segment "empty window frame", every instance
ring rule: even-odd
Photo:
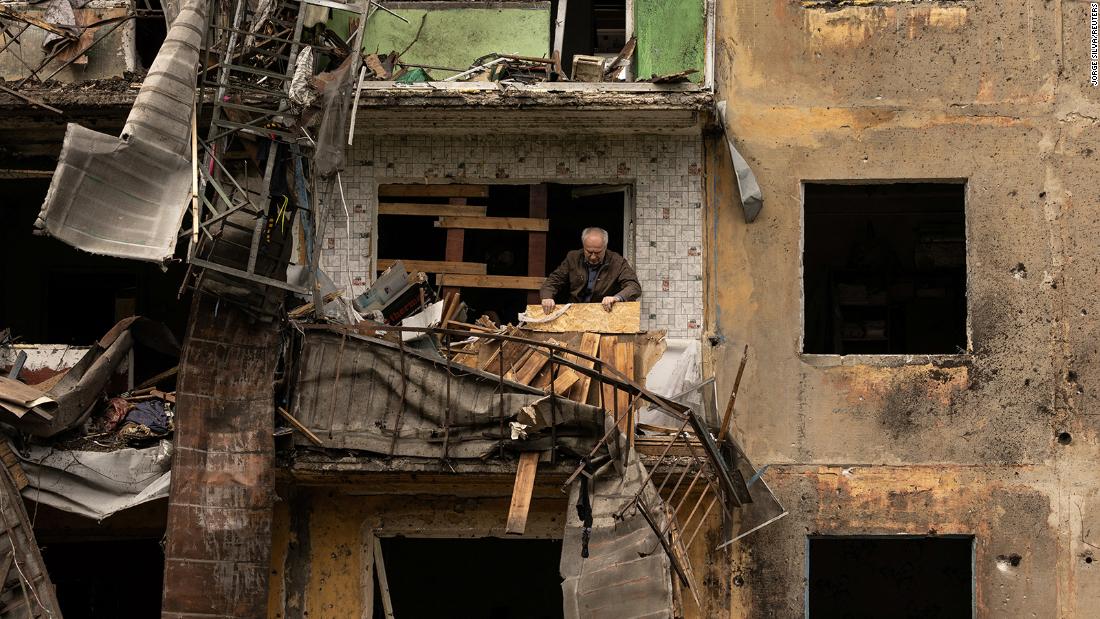
[[[884,617],[909,618],[967,619],[974,616],[973,589],[973,538],[969,536],[945,536],[939,537],[909,536],[871,537],[828,536],[808,538],[808,617],[812,619],[842,617],[855,619]]]
[[[627,14],[628,8],[626,0],[568,0],[564,34],[562,45],[562,65],[568,76],[572,73],[574,55],[597,56],[608,58],[614,58],[621,52],[627,42]],[[558,13],[558,1],[553,1],[551,9],[551,28]]]
[[[803,264],[804,331],[803,352],[814,354],[958,354],[967,350],[965,185],[961,183],[901,183],[845,184],[808,183],[804,184],[804,241]]]
[[[387,537],[380,539],[389,595],[394,617],[431,617],[441,619],[462,619],[470,617],[483,617],[489,619],[556,619],[563,616],[562,580],[559,573],[562,541],[553,539],[517,539],[479,538],[467,539]],[[381,592],[376,588],[374,617],[385,617]]]

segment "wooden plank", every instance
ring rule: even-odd
[[[634,340],[616,336],[616,341],[614,353],[614,366],[631,380],[634,375]],[[623,418],[620,423],[620,428],[628,438],[629,445],[634,446],[634,428],[635,418],[630,396],[625,391],[615,389],[616,402],[614,407]]]
[[[374,568],[375,546],[376,538],[370,529],[364,526],[362,536],[364,540],[361,549],[361,560],[365,568],[362,572],[360,581],[361,597],[364,601],[361,611],[361,619],[374,619],[374,595],[375,587]]]
[[[511,217],[483,217],[449,216],[440,218],[436,223],[437,227],[446,228],[527,231],[538,231],[545,232],[549,230],[549,219]]]
[[[622,372],[628,377],[633,377],[634,355],[634,344],[632,340],[612,335],[606,335],[601,337],[599,358],[607,364]],[[630,398],[628,394],[607,384],[601,384],[603,408],[618,421],[619,430],[628,438],[628,443],[633,444],[633,414],[630,409]]]
[[[376,536],[374,542],[374,556],[376,573],[378,581],[380,594],[386,619],[394,619],[394,614],[388,586],[388,579],[385,568],[380,541]]]
[[[307,427],[281,407],[277,407],[278,413],[293,427],[306,436],[306,438],[319,447],[325,447],[323,441],[307,428]]]
[[[439,276],[442,286],[457,287],[484,288],[504,289],[537,290],[543,282],[543,278],[535,277],[491,275],[443,274]]]
[[[562,368],[553,384],[553,393],[558,394],[564,394],[568,392],[571,387],[581,379],[581,375],[570,368]],[[591,355],[597,350],[600,337],[599,334],[585,332],[582,336],[579,351]],[[591,367],[592,363],[584,360],[574,355],[568,354],[564,356],[571,361]]]
[[[483,263],[422,260],[410,260],[400,259],[409,272],[416,272],[421,271],[427,273],[439,274],[443,273],[481,275],[486,274],[487,265]],[[377,270],[381,272],[393,265],[398,259],[388,259],[378,258],[377,263]]]
[[[486,185],[456,184],[388,184],[379,186],[378,191],[379,197],[449,197],[482,198],[488,197],[490,188]]]
[[[590,384],[592,383],[592,379],[588,376],[581,376],[579,380],[568,395],[569,398],[582,403],[587,402]],[[593,357],[598,355],[602,338],[597,334],[586,333],[582,338],[579,351]],[[584,366],[590,368],[594,366],[593,362],[585,360],[580,360],[579,363]]]
[[[529,385],[547,363],[549,359],[549,355],[545,353],[545,349],[536,349],[533,353],[516,372],[514,379],[515,381],[525,385]]]
[[[525,532],[526,524],[529,512],[540,452],[532,451],[521,453],[518,464],[505,532],[508,534],[521,535]]]
[[[428,216],[467,216],[484,217],[486,213],[486,206],[481,206],[441,204],[403,203],[385,202],[378,205],[378,215],[387,215]]]
[[[461,229],[448,229],[446,233],[445,260],[449,262],[460,262],[464,261],[464,244],[465,230]],[[465,205],[467,200],[463,197],[453,197],[449,199],[449,203],[453,205]],[[442,293],[445,294],[457,292],[457,288],[451,287],[443,287],[442,282],[436,282],[443,288]]]
[[[525,323],[522,328],[529,331],[548,332],[571,332],[575,331],[611,334],[629,334],[641,332],[640,321],[640,301],[614,303],[610,312],[605,311],[600,303],[574,303],[560,316],[548,322],[536,323]],[[544,315],[541,305],[527,305],[526,314],[537,319]]]

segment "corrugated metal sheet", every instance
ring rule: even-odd
[[[173,254],[177,235],[188,201],[191,182],[190,147],[190,122],[194,101],[196,72],[207,7],[207,0],[187,0],[170,30],[140,90],[120,137],[113,137],[69,123],[61,155],[36,226],[68,244],[92,253],[161,263]]]
[[[498,447],[501,439],[510,440],[508,421],[515,419],[523,406],[535,406],[540,424],[530,429],[524,448],[550,449],[548,426],[555,425],[559,445],[573,450],[590,448],[601,433],[604,414],[597,408],[558,397],[554,407],[543,392],[517,383],[505,382],[503,395],[498,391],[499,377],[458,365],[447,366],[445,362],[407,348],[403,351],[395,344],[377,339],[317,331],[306,333],[300,359],[300,371],[291,413],[325,442],[326,447],[355,449],[403,456],[477,458]],[[302,437],[297,438],[303,444],[310,444]],[[501,436],[501,417],[505,422]]]
[[[624,471],[608,470],[593,478],[591,495],[592,523],[589,545],[589,558],[582,557],[582,524],[573,506],[579,502],[581,483],[575,483],[570,494],[570,508],[567,519],[560,565],[566,619],[593,618],[669,618],[673,616],[671,562],[650,525],[637,510],[628,511],[626,517],[619,521],[615,516],[625,503],[631,501],[645,478],[645,470],[632,454]],[[659,505],[660,501],[650,483],[648,498],[652,505]],[[660,525],[664,524],[660,509],[655,509]]]

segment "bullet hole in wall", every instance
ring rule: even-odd
[[[1057,438],[1058,442],[1063,445],[1069,445],[1072,441],[1072,437],[1070,433],[1065,431],[1058,433]]]

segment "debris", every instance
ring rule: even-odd
[[[652,75],[649,81],[655,84],[660,84],[683,83],[689,81],[688,77],[693,74],[698,72],[698,69],[693,68],[673,73],[658,75]]]
[[[291,415],[282,407],[277,407],[276,409],[280,416],[289,423],[290,423],[292,427],[300,432],[308,438],[313,443],[319,447],[325,447],[324,442],[299,421]]]
[[[521,535],[525,532],[527,519],[535,482],[537,466],[540,456],[540,452],[534,451],[528,451],[520,454],[505,532],[514,535]]]
[[[601,82],[604,78],[605,66],[606,58],[596,56],[582,55],[578,54],[573,57],[571,80],[582,82]]]
[[[190,124],[195,73],[208,3],[203,0],[189,0],[170,29],[139,93],[120,136],[116,138],[69,123],[56,171],[35,227],[78,248],[93,253],[162,263],[171,257],[191,189]],[[143,174],[134,177],[132,170],[143,170]]]
[[[607,64],[604,75],[604,79],[618,79],[617,73],[621,73],[629,63],[634,54],[636,46],[637,40],[636,36],[631,36],[619,54]],[[625,73],[621,76],[626,79]]]
[[[735,146],[732,134],[728,127],[727,110],[727,102],[723,100],[717,103],[718,118],[722,125],[730,155],[731,160],[735,170],[737,184],[744,215],[745,221],[749,223],[753,222],[759,214],[763,205],[762,192],[755,176],[745,159]]]

